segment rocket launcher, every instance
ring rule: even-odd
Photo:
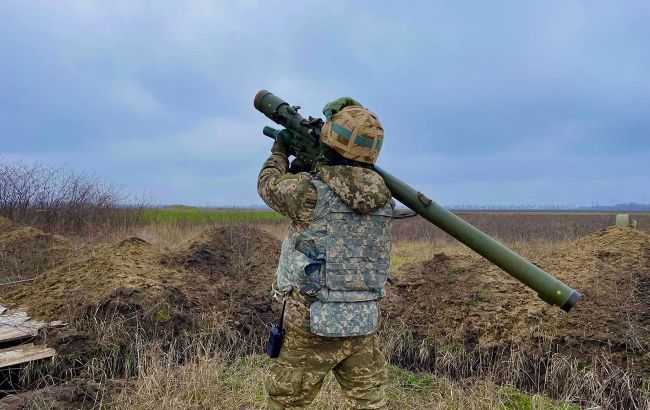
[[[558,306],[568,313],[582,295],[578,292],[522,257],[504,245],[441,206],[422,193],[392,175],[377,165],[372,168],[383,178],[393,197],[412,210],[473,250],[536,292],[540,298],[549,304]],[[323,122],[320,118],[305,118],[298,113],[300,106],[291,106],[279,97],[265,90],[260,90],[254,98],[254,106],[267,117],[285,129],[279,130],[269,127],[264,127],[263,134],[274,139],[282,138],[288,149],[288,153],[303,161],[311,170],[325,155],[320,143],[320,133]]]

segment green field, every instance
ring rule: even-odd
[[[262,210],[240,209],[233,208],[229,209],[201,208],[182,206],[172,206],[163,208],[147,209],[143,211],[143,219],[145,223],[189,223],[193,224],[216,223],[231,223],[282,221],[287,219],[273,210]]]

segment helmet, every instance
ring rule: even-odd
[[[367,164],[375,164],[382,145],[384,133],[381,125],[376,115],[360,105],[350,105],[342,108],[333,114],[323,126],[321,132],[321,142],[333,149],[339,154],[345,158]]]

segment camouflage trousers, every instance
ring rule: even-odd
[[[378,349],[376,335],[342,338],[332,338],[316,336],[309,331],[309,311],[300,297],[293,293],[288,297],[284,321],[285,339],[279,357],[272,360],[270,374],[266,382],[269,409],[304,409],[317,397],[327,372],[332,371],[343,390],[346,407],[352,409],[385,409],[387,405],[385,390],[387,379],[384,357]]]

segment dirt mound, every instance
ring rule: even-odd
[[[279,257],[280,242],[270,234],[254,228],[241,226],[227,226],[209,229],[193,239],[183,244],[162,258],[162,263],[166,266],[187,272],[184,289],[196,299],[212,305],[220,311],[229,311],[234,325],[246,332],[265,326],[273,320],[270,301],[271,287]]]
[[[597,232],[549,253],[531,256],[533,262],[581,292],[584,296],[569,314],[545,304],[531,291],[493,265],[476,255],[454,256],[439,253],[429,261],[407,265],[394,274],[395,283],[386,300],[385,311],[389,317],[400,319],[417,332],[471,346],[493,347],[500,344],[533,339],[537,336],[555,334],[570,345],[590,349],[600,346],[645,354],[650,336],[650,234],[626,228],[612,227]]]
[[[161,299],[166,291],[180,283],[179,275],[158,264],[160,253],[148,243],[138,238],[129,238],[116,244],[101,246],[89,252],[87,256],[75,259],[61,266],[51,270],[33,283],[11,294],[6,298],[11,302],[25,306],[32,315],[50,318],[64,317],[69,318],[75,317],[91,306],[101,307],[124,300],[146,302],[139,299],[145,298],[152,302]]]
[[[5,283],[34,278],[49,269],[60,264],[74,253],[73,244],[67,239],[61,236],[49,234],[37,229],[29,227],[18,227],[0,220],[0,282]],[[2,232],[2,226],[11,228]],[[8,291],[8,287],[4,287],[3,291]]]
[[[450,255],[443,253],[438,253],[428,261],[406,265],[393,275],[393,284],[384,303],[388,318],[402,321],[416,333],[433,337],[437,340],[445,340],[451,343],[460,343],[470,348],[477,344],[488,345],[498,341],[512,331],[513,320],[504,320],[507,316],[518,315],[528,316],[535,309],[526,303],[536,300],[513,279],[499,271],[490,269],[489,264],[475,256]]]
[[[583,293],[583,297],[569,315],[556,315],[554,323],[560,334],[565,335],[576,344],[602,345],[617,350],[631,352],[641,352],[650,350],[650,234],[629,228],[611,227],[595,233],[544,256],[540,261],[541,266]]]
[[[137,317],[144,320],[138,326],[157,325],[178,330],[191,325],[199,313],[218,313],[228,324],[245,333],[263,329],[272,321],[270,291],[280,246],[277,240],[265,233],[252,228],[224,227],[209,230],[166,254],[141,239],[132,237],[115,244],[101,246],[81,257],[49,271],[35,282],[9,294],[6,298],[9,304],[26,306],[31,315],[53,319],[73,320],[85,315],[106,316],[118,314],[124,317]]]
[[[265,273],[274,272],[279,257],[280,243],[276,238],[264,232],[254,228],[243,226],[230,226],[210,229],[205,231],[195,238],[180,246],[166,257],[164,263],[185,268],[190,270],[202,272],[208,275],[221,274],[232,276],[242,275],[246,277],[257,276],[260,272]]]

